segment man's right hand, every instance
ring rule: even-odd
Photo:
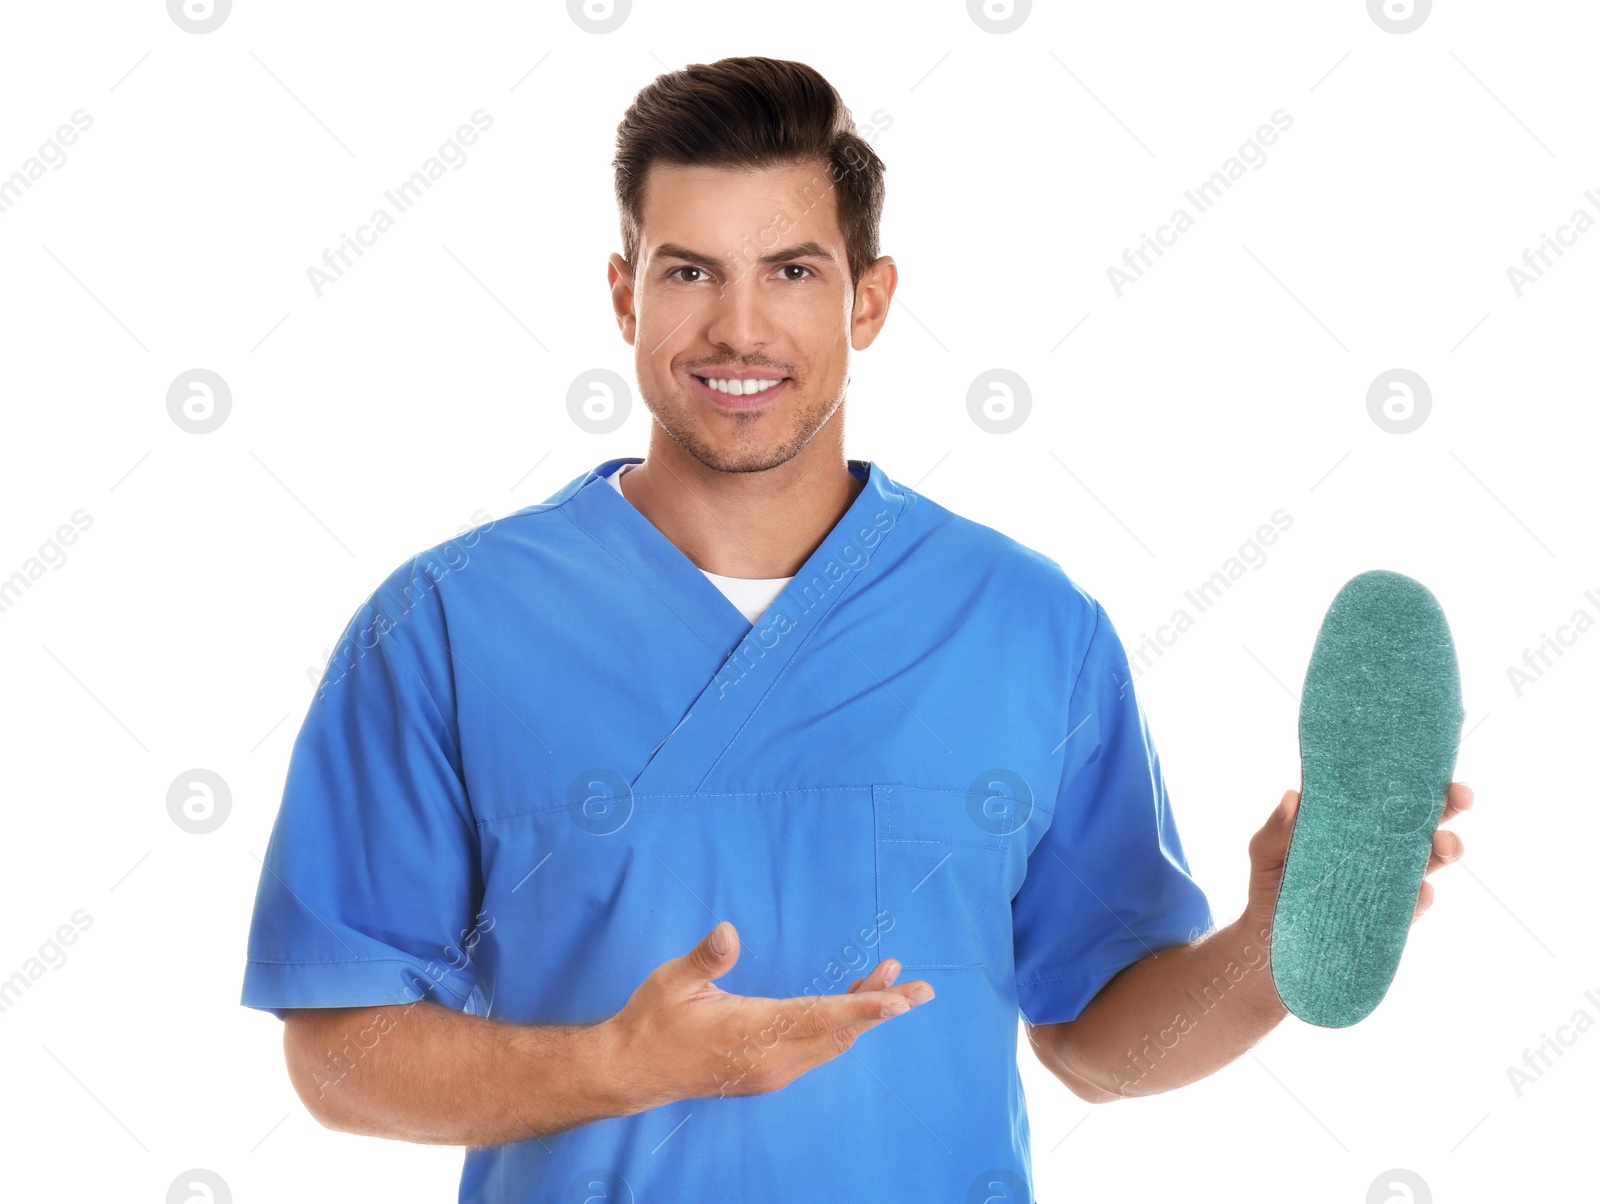
[[[933,987],[923,979],[892,986],[900,966],[890,958],[878,963],[867,977],[853,981],[844,993],[783,999],[734,995],[719,988],[712,981],[729,972],[739,959],[739,938],[732,924],[723,921],[686,954],[662,963],[646,978],[616,1015],[604,1023],[614,1037],[612,1065],[628,1081],[628,1096],[648,1108],[683,1099],[776,1092],[807,1071],[847,1051],[861,1033],[933,997]],[[718,953],[712,940],[720,935],[727,951]]]

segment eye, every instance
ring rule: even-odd
[[[692,271],[704,274],[704,270],[692,265],[688,265],[677,268],[668,271],[667,276],[670,279],[682,279],[678,274],[682,272]],[[697,283],[697,280],[684,280],[685,283]]]
[[[781,265],[780,271],[797,270],[815,276],[816,274],[811,268],[806,265],[795,263]],[[796,281],[805,277],[789,277],[788,279]]]

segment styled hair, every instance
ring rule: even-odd
[[[857,133],[854,121],[835,88],[814,69],[800,62],[758,57],[732,57],[709,64],[696,64],[659,76],[639,92],[618,125],[614,171],[625,262],[637,272],[643,196],[648,168],[655,163],[760,169],[818,159],[826,165],[840,230],[845,242],[852,287],[879,256],[879,222],[884,199],[883,162]]]

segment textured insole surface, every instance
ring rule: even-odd
[[[1320,629],[1307,673],[1300,710],[1301,798],[1276,907],[1270,956],[1276,989],[1287,1010],[1308,1022],[1327,1027],[1348,1027],[1371,1013],[1387,991],[1397,970],[1457,755],[1463,712],[1456,654],[1446,619],[1433,595],[1417,581],[1398,573],[1376,569],[1353,577],[1337,594]]]

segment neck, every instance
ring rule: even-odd
[[[866,482],[850,473],[841,449],[815,440],[786,463],[759,472],[726,472],[707,466],[667,439],[663,447],[655,437],[644,464],[634,466],[620,482],[626,498],[701,570],[725,576],[743,578],[780,578],[794,575],[853,502]]]

